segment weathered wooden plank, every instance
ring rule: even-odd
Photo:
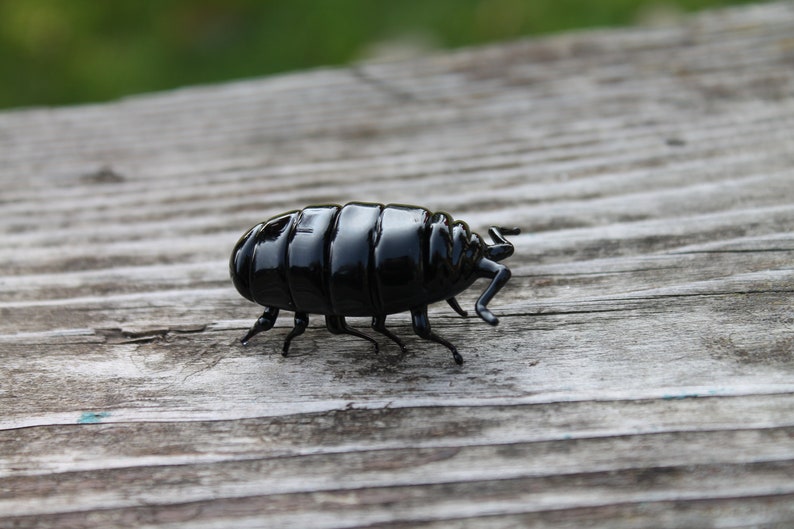
[[[339,453],[349,450],[392,450],[406,447],[423,448],[505,445],[579,439],[595,439],[690,432],[703,432],[715,436],[732,431],[764,430],[793,426],[789,411],[793,397],[790,393],[742,396],[697,398],[693,395],[670,395],[660,399],[632,400],[589,400],[532,404],[456,406],[357,408],[302,414],[193,422],[112,422],[112,415],[96,416],[88,414],[61,425],[54,423],[38,427],[2,431],[0,437],[9,454],[2,470],[28,476],[153,465],[174,465]],[[126,444],[120,441],[132,435],[157,439],[158,445]],[[62,446],[69,443],[69,457],[55,457],[46,450],[52,446]],[[738,426],[734,421],[738,415],[747,420]],[[196,429],[205,434],[195,439]],[[107,444],[103,439],[115,439]]]
[[[695,16],[672,26],[574,34],[441,54],[416,60],[323,70],[131,98],[111,104],[0,113],[0,527],[693,527],[786,527],[794,523],[794,338],[790,302],[794,287],[794,6],[772,3]],[[521,226],[510,284],[491,305],[502,321],[495,330],[475,318],[464,321],[443,305],[430,309],[435,330],[458,344],[467,362],[459,368],[445,349],[414,338],[406,315],[390,317],[391,325],[409,344],[408,355],[387,343],[376,356],[365,341],[329,335],[317,321],[294,343],[289,359],[278,354],[289,318],[245,348],[236,341],[258,314],[229,284],[226,259],[236,239],[248,226],[280,211],[318,202],[352,200],[414,203],[449,211],[482,233],[492,224]],[[459,297],[467,308],[476,300],[477,288]]]
[[[609,467],[605,470],[575,469],[553,464],[554,459],[568,459],[568,443],[553,443],[557,449],[566,451],[544,458],[543,447],[514,446],[483,449],[448,448],[427,450],[407,449],[393,452],[328,454],[285,460],[248,460],[225,464],[110,470],[53,476],[49,479],[15,479],[19,497],[3,506],[11,516],[49,515],[109,508],[115,509],[162,504],[164,494],[169,504],[210,503],[259,496],[259,501],[282,494],[339,494],[349,490],[356,494],[363,490],[394,496],[393,501],[399,501],[404,521],[485,516],[497,511],[504,514],[649,501],[699,501],[737,497],[794,497],[790,477],[794,464],[788,462],[750,463],[728,462],[715,457],[715,464],[693,463],[684,456],[684,464],[666,463],[679,457],[677,453],[654,459],[647,456],[674,441],[688,441],[690,436],[670,437],[652,440],[644,439],[625,443],[614,440],[589,447],[593,450],[619,448],[633,451],[645,466],[649,460],[660,464],[649,471],[646,467],[632,468],[630,460],[625,468]],[[765,441],[754,436],[735,445],[731,435],[726,436],[726,450],[748,451],[759,445],[762,461],[766,442],[779,444],[790,432]],[[383,521],[389,510],[361,504],[354,506],[361,521]],[[531,465],[518,467],[530,458],[542,463],[554,473],[550,475]],[[445,488],[450,489],[443,501],[427,501]],[[725,490],[724,481],[744,480],[744,484]],[[693,442],[714,440],[691,435]],[[583,454],[573,449],[573,456],[580,459]],[[46,503],[41,501],[42,492],[48,495]],[[398,471],[413,466],[414,472]],[[644,477],[649,483],[636,486]],[[487,491],[478,497],[477,488]]]

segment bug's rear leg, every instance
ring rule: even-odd
[[[415,333],[422,338],[432,341],[445,346],[451,350],[455,362],[459,365],[463,363],[463,359],[454,345],[432,332],[427,313],[427,305],[419,308],[411,310],[413,328]]]
[[[456,311],[459,315],[465,318],[469,316],[468,315],[467,311],[463,310],[457,301],[457,300],[453,297],[446,300],[449,305]]]
[[[257,320],[245,336],[240,340],[243,345],[247,345],[251,338],[252,338],[257,334],[271,329],[274,325],[280,309],[276,308],[266,307],[263,315],[259,318]]]
[[[377,341],[363,333],[352,328],[347,325],[344,316],[326,316],[326,326],[329,331],[334,334],[347,334],[361,338],[371,342],[374,346],[376,354],[379,351],[379,347]]]
[[[491,282],[476,302],[475,307],[476,312],[483,320],[492,325],[498,325],[498,320],[486,306],[511,277],[511,272],[507,267],[485,258],[479,261],[477,268],[478,274],[481,277],[492,278]]]
[[[382,316],[374,316],[372,319],[372,328],[376,331],[382,334],[390,339],[398,345],[404,354],[407,350],[405,345],[398,337],[385,327],[386,315]]]
[[[286,357],[292,340],[296,337],[304,333],[309,322],[308,314],[306,313],[296,312],[294,319],[294,327],[287,336],[283,344],[282,355]]]

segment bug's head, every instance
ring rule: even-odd
[[[254,301],[250,288],[250,277],[252,260],[257,238],[257,234],[263,225],[259,224],[248,231],[236,244],[230,258],[230,273],[234,286],[241,295],[250,301]]]
[[[487,258],[493,261],[500,261],[509,257],[514,253],[514,245],[506,239],[504,235],[516,235],[520,234],[520,229],[516,227],[497,227],[495,226],[490,228],[488,232],[494,244],[485,246],[484,253]]]

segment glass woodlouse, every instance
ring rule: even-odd
[[[427,310],[429,304],[444,300],[461,316],[467,316],[454,297],[469,287],[479,278],[490,278],[490,283],[474,305],[477,315],[492,326],[499,322],[486,306],[511,277],[510,269],[498,262],[513,254],[514,248],[504,235],[519,235],[519,228],[491,227],[488,232],[494,244],[487,244],[462,221],[455,221],[448,213],[431,211],[417,206],[353,202],[346,205],[318,205],[281,214],[251,228],[236,244],[230,259],[230,272],[235,287],[242,296],[265,307],[264,313],[241,340],[244,345],[255,335],[272,328],[281,309],[295,312],[294,327],[284,341],[282,355],[287,355],[291,341],[306,330],[309,313],[324,314],[327,328],[332,334],[349,334],[369,341],[379,350],[375,339],[347,326],[345,317],[372,316],[372,328],[392,340],[405,352],[404,343],[384,326],[388,314],[411,311],[413,330],[419,337],[447,346],[458,364],[464,361],[455,346],[431,331]]]

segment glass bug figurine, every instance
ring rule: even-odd
[[[427,314],[428,304],[444,300],[461,316],[467,316],[454,297],[469,287],[479,278],[490,278],[491,282],[476,302],[475,309],[478,316],[491,325],[498,325],[498,320],[486,306],[511,277],[510,269],[498,262],[514,254],[514,247],[504,236],[520,234],[519,228],[491,227],[488,232],[494,244],[487,244],[462,221],[455,221],[448,213],[431,211],[416,206],[353,202],[345,205],[319,205],[281,214],[251,228],[236,244],[230,259],[230,272],[235,287],[242,296],[265,307],[265,311],[241,340],[244,345],[257,334],[272,328],[281,309],[295,312],[294,326],[284,341],[282,354],[286,356],[293,339],[305,331],[310,313],[323,314],[330,333],[352,335],[369,341],[379,350],[375,339],[347,326],[346,317],[371,317],[373,329],[396,343],[404,353],[406,345],[384,325],[387,315],[411,311],[413,329],[419,337],[447,346],[457,364],[464,362],[455,346],[432,331]]]

